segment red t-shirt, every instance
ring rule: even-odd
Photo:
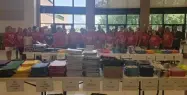
[[[94,32],[88,32],[84,34],[84,41],[85,45],[94,45],[96,37],[96,33]]]
[[[147,33],[143,32],[140,39],[140,46],[148,46],[149,41],[149,37],[150,37]]]
[[[70,32],[68,35],[68,43],[71,44],[79,44],[80,43],[81,35],[80,33],[76,32]]]
[[[111,44],[113,44],[114,38],[114,37],[111,33],[107,33],[106,36],[106,43]]]
[[[136,35],[132,33],[129,33],[128,37],[127,38],[127,46],[136,46],[138,41],[138,39]]]
[[[66,43],[66,38],[67,34],[64,32],[57,32],[53,34],[53,40],[54,38],[53,45],[55,47],[64,47]]]
[[[161,38],[157,35],[152,35],[149,41],[150,48],[151,47],[157,47],[158,48],[160,46],[161,42]]]
[[[140,41],[144,32],[138,31],[136,31],[135,34],[137,36],[138,40],[138,43]]]
[[[173,46],[172,45],[174,38],[171,32],[165,32],[163,35],[163,47],[169,48]]]
[[[105,37],[106,37],[105,33],[101,32],[96,32],[95,35],[94,39],[95,38],[94,44],[96,48],[102,48],[102,45],[106,44],[105,43]]]
[[[36,41],[38,41],[42,43],[44,42],[44,33],[42,32],[32,32],[32,35],[34,43],[36,43]]]
[[[15,39],[16,33],[14,32],[5,32],[4,37],[4,38],[3,42],[5,47],[14,47],[15,43]]]
[[[117,32],[115,33],[116,37],[115,39],[116,43],[117,44],[124,44],[126,40],[125,37],[124,32]]]
[[[17,48],[18,47],[23,47],[24,45],[24,32],[17,32],[15,38]]]
[[[32,32],[28,31],[25,33],[25,36],[32,36]]]

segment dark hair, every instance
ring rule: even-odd
[[[32,29],[34,32],[37,28],[37,26],[33,26]]]
[[[10,26],[8,26],[5,28],[5,32],[10,31],[8,30],[13,28]]]

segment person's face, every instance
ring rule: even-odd
[[[98,29],[101,30],[101,26],[99,24]]]
[[[36,32],[40,32],[38,31],[40,30],[38,26],[36,29]]]
[[[165,29],[166,32],[170,32],[170,29],[168,28]]]
[[[22,32],[22,28],[18,28],[18,32]]]
[[[75,29],[73,27],[70,32],[75,32]]]
[[[13,29],[10,27],[8,27],[7,30],[8,32],[12,32]]]
[[[44,32],[48,32],[48,29],[46,28],[44,28]]]
[[[120,31],[123,31],[125,29],[122,27],[120,27]]]
[[[156,31],[152,31],[152,34],[155,35],[156,35]]]
[[[137,28],[137,31],[140,31],[140,28]]]
[[[128,29],[126,28],[125,27],[124,32],[128,32]]]

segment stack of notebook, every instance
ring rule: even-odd
[[[49,66],[49,76],[54,77],[61,77],[66,76],[66,70],[67,72],[66,67],[66,61],[54,60],[56,61],[51,62]]]
[[[2,68],[2,67],[7,65],[10,61],[6,60],[0,60],[0,68]]]
[[[97,50],[93,50],[87,51],[89,50],[84,50],[83,53],[84,56],[89,57],[93,57],[97,56]]]
[[[37,64],[36,63],[33,67],[32,65],[30,76],[33,77],[47,77],[48,75],[48,69],[49,63],[41,63]]]
[[[11,77],[14,73],[15,75],[15,72],[20,66],[24,61],[12,61],[5,66],[0,69],[0,77]]]
[[[82,50],[74,49],[67,49],[67,53],[73,55],[81,55],[82,54]]]
[[[67,76],[72,77],[82,76],[82,72],[83,72],[82,68],[82,64],[83,56],[81,55],[68,55],[67,58]]]
[[[31,67],[36,64],[40,63],[40,61],[38,60],[28,60],[26,61],[17,69],[16,74],[15,73],[13,77],[28,77],[30,75]]]
[[[98,55],[93,56],[92,54],[91,57],[88,53],[88,55],[85,55],[83,59],[83,67],[85,76],[90,77],[99,77],[100,75],[100,71],[99,66],[100,68],[99,60],[100,58],[96,56]]]

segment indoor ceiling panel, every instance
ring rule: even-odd
[[[140,8],[140,0],[127,0],[128,4],[128,8]]]
[[[160,8],[164,7],[164,0],[150,0],[150,4],[151,8]]]

